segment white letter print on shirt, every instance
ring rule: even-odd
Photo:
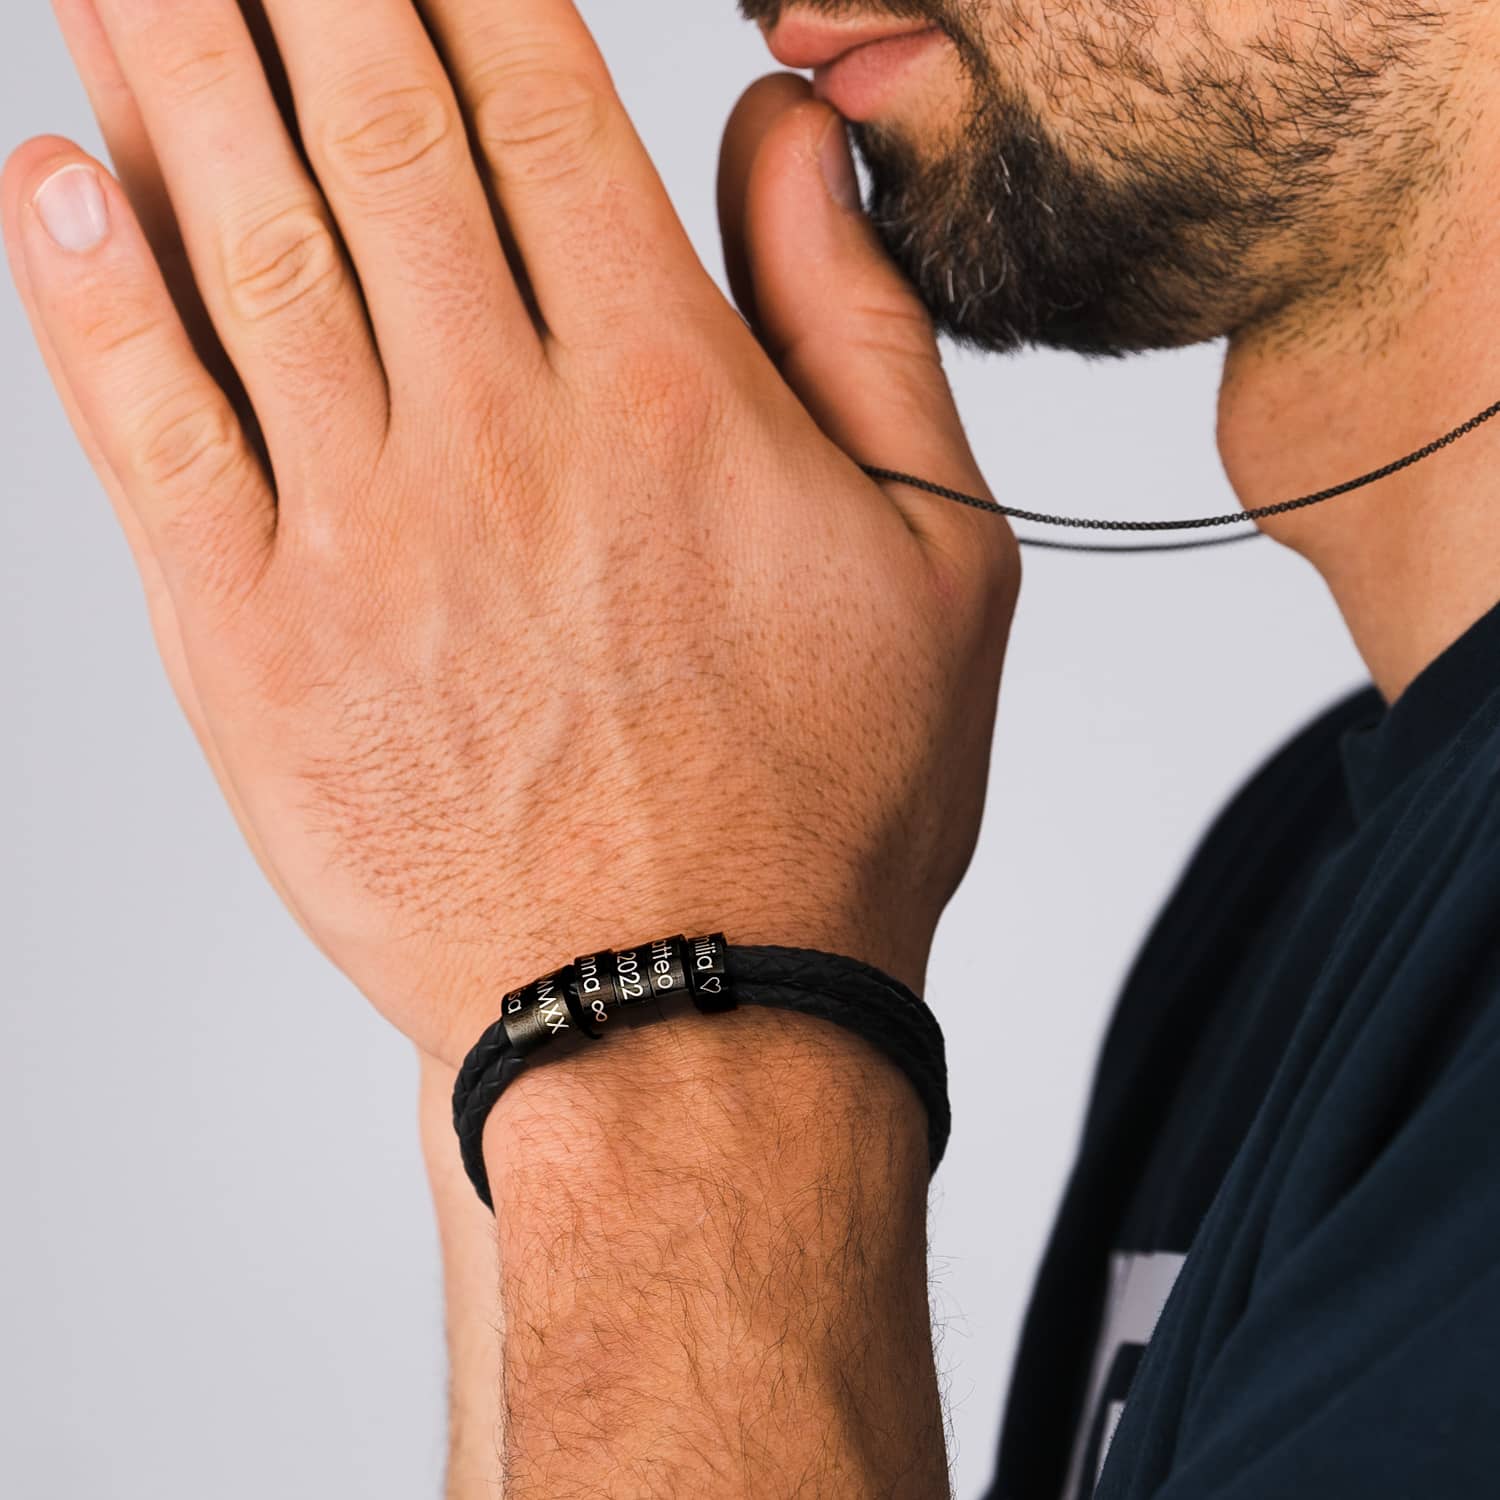
[[[1109,1283],[1086,1399],[1083,1405],[1062,1500],[1087,1500],[1094,1490],[1125,1403],[1125,1391],[1186,1258],[1183,1254],[1171,1252],[1115,1252],[1110,1256]]]

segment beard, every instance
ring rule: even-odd
[[[1182,57],[1167,55],[1153,23],[1122,7],[1082,0],[1028,23],[1015,1],[957,0],[952,13],[933,17],[953,41],[971,90],[965,117],[941,146],[873,122],[850,127],[870,181],[868,213],[889,254],[913,284],[939,331],[961,346],[1001,352],[1032,344],[1103,356],[1193,343],[1238,331],[1377,269],[1398,236],[1410,194],[1434,175],[1442,88],[1433,81],[1427,47],[1442,18],[1417,0],[1354,0],[1320,32],[1292,26],[1278,5],[1253,37],[1232,45],[1208,32],[1205,12],[1183,4],[1195,27]],[[1007,27],[1005,75],[974,36],[977,26],[998,16]]]

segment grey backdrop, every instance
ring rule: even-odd
[[[414,1128],[410,1051],[293,929],[243,849],[157,667],[127,551],[64,421],[14,295],[0,291],[0,627],[4,643],[0,792],[0,1494],[22,1500],[434,1496],[443,1446],[439,1271]],[[929,990],[949,1034],[956,1132],[933,1194],[932,1269],[960,1500],[972,1500],[986,1480],[1024,1298],[1070,1158],[1100,1028],[1131,951],[1210,810],[1283,733],[1362,673],[1317,576],[1266,541],[1220,554],[1126,561],[1033,554],[1006,675],[985,833],[971,873],[941,928]],[[1100,365],[1049,355],[949,362],[979,454],[998,493],[1024,505],[1137,515],[1230,508],[1212,439],[1216,349]],[[584,7],[707,265],[721,273],[712,188],[719,129],[741,87],[774,65],[727,0],[593,0]],[[45,5],[10,7],[0,49],[0,141],[56,129],[97,149],[96,134]]]

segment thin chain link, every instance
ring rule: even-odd
[[[1144,521],[1060,516],[1005,506],[898,471],[861,464],[864,473],[877,480],[905,484],[969,506],[1020,521],[1068,528],[1118,532],[1156,532],[1194,530],[1251,524],[1259,520],[1309,507],[1387,478],[1435,454],[1500,414],[1499,401],[1447,433],[1401,458],[1351,480],[1299,498],[1237,512],[1178,520]],[[1156,552],[1185,550],[1249,540],[1262,534],[1254,528],[1228,536],[1180,543],[1154,543],[1132,546],[1072,542],[1024,537],[1019,539],[1023,545],[1047,549],[1086,552]]]

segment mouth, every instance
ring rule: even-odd
[[[895,22],[832,26],[794,16],[785,16],[765,38],[774,58],[788,68],[812,69],[814,92],[849,120],[872,119],[890,100],[899,82],[921,58],[928,56],[947,39],[944,30],[930,23]]]

